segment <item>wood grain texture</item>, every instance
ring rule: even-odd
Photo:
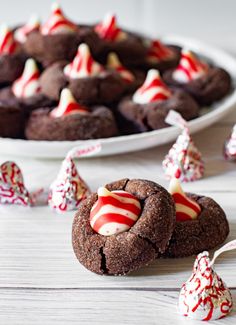
[[[190,275],[194,259],[193,257],[175,260],[159,259],[147,267],[126,277],[99,276],[91,273],[78,263],[74,255],[71,244],[71,228],[74,212],[58,215],[54,213],[46,206],[27,208],[12,206],[0,206],[0,324],[9,325],[30,324],[111,324],[158,324],[161,317],[162,324],[190,322],[177,314],[176,305],[179,288]],[[193,136],[194,141],[201,151],[206,163],[206,173],[204,179],[184,185],[185,190],[212,196],[225,210],[229,219],[231,232],[228,240],[236,238],[236,165],[223,160],[222,151],[224,141],[236,119],[236,115],[234,111],[230,116],[214,126]],[[81,176],[85,178],[92,190],[96,190],[98,186],[123,177],[151,179],[167,187],[168,183],[163,174],[161,163],[171,144],[135,153],[110,157],[81,160],[77,163]],[[23,160],[16,157],[15,161],[22,167],[26,183],[30,190],[43,186],[47,188],[54,179],[62,161],[54,160],[37,160],[31,159]],[[235,274],[236,266],[236,253],[232,251],[220,256],[216,263],[216,270],[233,290],[235,300],[236,280]],[[233,324],[236,320],[235,310],[230,316],[216,324]],[[1,157],[1,163],[10,157]],[[200,324],[200,322],[191,322],[191,324]]]
[[[193,321],[178,314],[177,306],[178,298],[178,291],[167,291],[125,290],[121,291],[99,290],[88,291],[76,290],[7,290],[0,290],[1,295],[0,302],[1,306],[0,321],[1,324],[15,324],[20,325],[45,324],[49,325],[54,324],[94,324],[98,325],[123,324],[144,324],[146,325],[157,324],[165,325],[174,324],[178,325],[189,324],[199,325],[203,323],[199,321]],[[221,320],[210,322],[210,324],[225,325],[233,324],[236,316],[236,309],[235,308],[229,316]],[[233,294],[234,300],[236,297],[236,292],[234,289]]]

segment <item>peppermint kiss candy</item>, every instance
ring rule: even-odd
[[[12,87],[12,91],[15,96],[19,98],[26,98],[31,97],[39,93],[40,91],[39,79],[40,73],[36,63],[34,59],[31,58],[26,61],[24,69],[22,76],[13,83]]]
[[[77,26],[73,23],[67,19],[65,17],[60,7],[57,3],[53,3],[52,6],[51,10],[51,14],[47,22],[42,26],[41,31],[42,35],[47,35],[71,33],[75,32],[77,30]]]
[[[105,69],[98,62],[94,61],[90,52],[90,50],[87,44],[83,43],[78,48],[77,54],[71,63],[65,66],[64,70],[64,74],[68,77],[74,79],[97,75]]]
[[[186,83],[196,79],[206,74],[208,70],[208,68],[207,64],[200,61],[191,51],[187,50],[182,50],[181,54],[181,58],[179,64],[173,73],[173,79],[177,81],[182,83]]]
[[[178,137],[176,141],[172,147],[169,151],[162,163],[164,171],[167,177],[170,178],[174,177],[179,178],[181,182],[185,182],[192,181],[196,180],[202,177],[204,173],[204,163],[202,159],[201,154],[194,144],[194,143],[189,133],[189,130],[187,126],[187,122],[182,118],[180,114],[172,110],[168,114],[165,120],[168,124],[177,126],[182,128],[182,133]]]
[[[68,88],[64,88],[61,92],[59,103],[57,107],[53,109],[50,113],[50,116],[56,118],[64,116],[71,114],[88,114],[88,110],[84,107],[78,104],[73,96],[71,92]]]
[[[179,310],[180,314],[187,316],[193,319],[208,321],[223,318],[232,310],[233,302],[231,294],[225,283],[223,281],[217,274],[212,267],[214,259],[210,262],[208,252],[204,251],[197,256],[193,269],[193,273],[186,283],[184,283],[181,289],[179,297]],[[234,249],[236,241],[232,241],[219,250],[217,254],[227,250]],[[227,248],[227,246],[232,245],[233,242],[233,248]]]
[[[57,212],[63,212],[76,209],[79,205],[81,201],[85,199],[90,193],[90,191],[87,185],[81,177],[80,177],[74,162],[71,157],[67,156],[63,162],[61,169],[55,181],[51,185],[48,199],[48,203],[51,208]]]
[[[16,52],[17,48],[17,44],[14,39],[13,33],[12,32],[6,25],[2,25],[0,28],[0,55],[7,54],[12,54]]]
[[[131,72],[122,65],[118,57],[115,52],[114,54],[113,52],[108,55],[107,67],[114,70],[119,73],[119,74],[125,81],[129,83],[133,82],[135,77],[134,76]]]
[[[226,160],[232,161],[236,161],[236,124],[235,124],[232,131],[230,136],[226,141],[224,147],[224,156]]]
[[[27,37],[30,33],[34,31],[38,31],[40,28],[40,23],[39,19],[36,15],[32,15],[27,23],[21,27],[15,30],[14,35],[15,39],[20,43],[24,43],[26,41]]]
[[[147,56],[147,60],[150,62],[157,62],[171,58],[173,55],[173,51],[163,44],[162,44],[160,40],[154,40],[152,41],[151,41],[149,46]]]
[[[161,78],[158,70],[152,69],[148,71],[144,84],[134,93],[133,97],[133,101],[136,103],[141,104],[145,104],[157,101],[165,100],[169,98],[171,96],[171,92],[168,88],[164,83]]]
[[[116,16],[113,14],[108,13],[105,17],[103,21],[96,26],[95,29],[96,33],[100,36],[100,38],[110,41],[119,41],[123,40],[127,38],[127,34],[117,27]]]
[[[169,192],[172,196],[174,200],[175,204],[176,212],[176,221],[183,221],[195,219],[197,218],[201,211],[201,208],[198,203],[191,199],[186,196],[181,187],[179,180],[175,178],[172,178],[169,185]]]
[[[19,167],[12,161],[8,161],[0,165],[0,204],[15,204],[19,205],[28,206],[32,204],[32,201],[28,191],[25,187],[22,173]]]
[[[104,187],[98,188],[98,199],[91,209],[90,216],[90,224],[94,231],[102,235],[107,236],[115,235],[128,230],[133,226],[139,217],[141,212],[141,206],[139,201],[136,197],[129,193],[125,191],[110,191]]]

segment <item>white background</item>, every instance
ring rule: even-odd
[[[117,14],[122,25],[145,32],[150,32],[156,36],[167,34],[179,34],[201,39],[226,49],[232,52],[232,48],[230,44],[236,41],[236,0],[196,0],[147,0],[61,0],[60,3],[68,16],[76,21],[87,22],[93,21],[101,19],[106,12],[111,11]],[[36,13],[45,19],[49,12],[51,0],[40,0],[36,1],[28,0],[0,0],[0,21],[12,24],[24,21],[28,18],[31,13]]]

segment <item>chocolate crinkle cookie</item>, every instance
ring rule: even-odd
[[[50,115],[50,109],[36,109],[31,115],[26,126],[25,134],[27,139],[32,140],[47,140],[51,141],[76,140],[82,140],[104,138],[116,136],[118,132],[112,112],[107,107],[97,106],[99,107],[94,107],[92,111],[85,115],[83,114],[71,114],[55,118]]]
[[[168,247],[164,254],[165,257],[185,257],[197,254],[205,250],[210,250],[223,243],[229,234],[229,225],[224,212],[222,208],[211,198],[194,194],[187,193],[188,197],[198,203],[201,208],[201,212],[197,218],[193,220],[177,221],[173,234]]]
[[[160,129],[169,126],[165,121],[166,116],[170,110],[174,110],[180,113],[183,118],[188,121],[195,118],[199,116],[199,106],[192,97],[183,91],[174,89],[171,97],[165,100],[155,101],[148,103],[143,104],[135,103],[130,95],[126,97],[118,104],[118,111],[121,116],[125,120],[123,125],[129,124],[129,129],[138,132],[142,132],[152,130]]]
[[[172,234],[175,224],[175,208],[173,200],[170,194],[162,187],[154,182],[138,179],[123,179],[118,181],[111,183],[98,190],[98,194],[93,194],[88,198],[82,202],[74,219],[72,233],[72,239],[74,251],[79,261],[89,270],[98,274],[119,275],[123,275],[140,268],[148,264],[156,258],[159,254],[164,252]],[[104,217],[104,213],[116,204],[121,209],[110,211],[110,217],[115,219],[110,221]],[[127,214],[121,216],[118,214],[128,208]],[[126,220],[132,210],[129,221]],[[135,219],[134,213],[139,209]],[[119,220],[118,224],[115,223],[117,217]],[[125,205],[125,199],[129,201]],[[104,208],[102,204],[108,204]]]

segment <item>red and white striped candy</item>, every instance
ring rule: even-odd
[[[77,26],[73,23],[67,19],[65,17],[60,7],[57,3],[53,3],[52,6],[51,10],[51,14],[49,18],[45,24],[41,27],[41,33],[44,35],[49,35],[74,32],[77,30]]]
[[[201,207],[198,204],[198,203],[191,199],[186,196],[181,187],[180,182],[177,178],[172,178],[170,182],[169,188],[169,192],[172,196],[174,200],[176,209],[176,220],[179,221],[183,221],[195,219],[197,218],[201,211]]]
[[[78,104],[73,96],[71,92],[68,88],[64,88],[61,92],[60,98],[58,106],[51,111],[50,116],[57,118],[68,115],[73,114],[88,114],[88,110],[84,107]]]
[[[64,74],[70,78],[74,79],[97,75],[104,70],[103,66],[94,60],[90,52],[90,50],[87,44],[83,43],[79,45],[77,53],[75,57],[71,63],[65,66],[64,70]]]
[[[59,173],[55,181],[51,184],[48,200],[49,205],[54,211],[59,212],[63,212],[76,209],[79,205],[90,193],[90,191],[87,185],[84,181],[80,176],[73,160],[71,157],[67,156],[63,162]]]
[[[27,37],[31,32],[36,31],[40,29],[40,23],[39,19],[36,15],[32,15],[27,23],[21,27],[17,28],[14,33],[14,36],[16,40],[20,43],[24,43],[26,41]]]
[[[133,101],[136,103],[141,104],[145,104],[157,101],[160,101],[168,99],[171,95],[171,91],[168,88],[164,83],[161,78],[158,70],[152,69],[148,71],[144,84],[134,93],[133,97]]]
[[[108,57],[107,67],[112,69],[118,72],[121,77],[127,82],[130,83],[134,81],[134,75],[127,69],[122,65],[118,57],[115,53],[114,54],[113,52],[109,54]]]
[[[90,214],[90,224],[94,231],[102,235],[107,236],[115,235],[128,230],[133,226],[139,217],[141,212],[141,206],[139,201],[136,197],[129,193],[125,191],[110,191],[104,187],[98,188],[98,199],[92,208]]]
[[[173,51],[162,43],[161,42],[160,40],[152,40],[150,44],[148,49],[147,58],[148,61],[153,63],[168,59],[172,57],[173,55]]]
[[[39,93],[41,89],[39,83],[39,79],[40,73],[36,63],[34,59],[31,58],[26,61],[24,69],[22,76],[15,81],[12,86],[12,91],[16,97],[21,98],[27,98],[35,95]]]
[[[0,165],[0,204],[15,204],[19,205],[28,206],[32,204],[32,201],[29,193],[25,187],[22,173],[19,167],[12,161],[8,161]]]
[[[14,54],[16,51],[18,46],[14,38],[14,36],[12,32],[6,25],[2,25],[0,28],[0,55],[5,54]]]
[[[127,38],[127,34],[117,27],[116,16],[113,14],[108,13],[104,18],[104,20],[96,26],[95,25],[95,29],[96,33],[100,36],[100,38],[110,41],[120,41]]]
[[[205,63],[200,61],[191,51],[187,50],[182,50],[181,54],[181,58],[179,64],[173,73],[173,78],[177,81],[182,83],[186,83],[192,80],[194,80],[202,76],[207,73],[208,69],[208,65]]]

